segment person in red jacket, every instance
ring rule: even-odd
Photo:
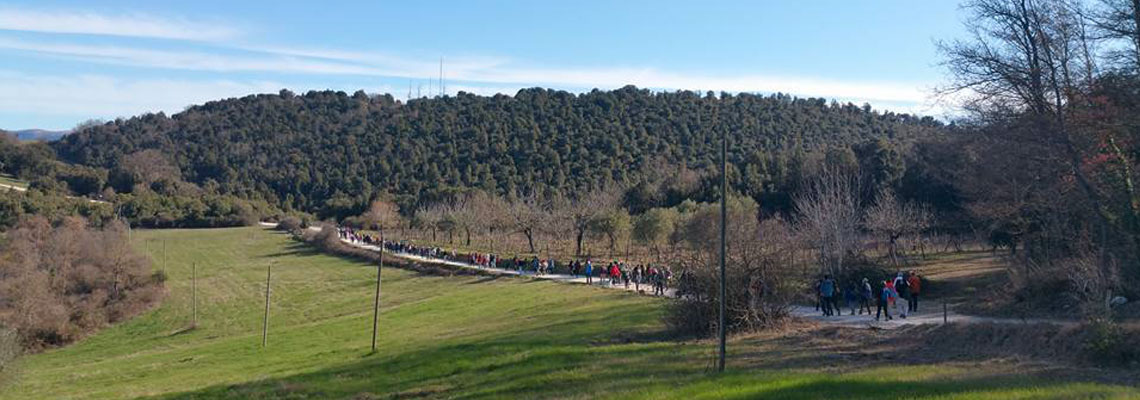
[[[909,275],[907,279],[911,298],[909,305],[909,312],[918,312],[918,302],[921,291],[921,280],[914,271],[910,271]]]

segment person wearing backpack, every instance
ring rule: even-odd
[[[921,293],[921,280],[917,274],[911,270],[908,279],[908,285],[911,297],[910,304],[910,312],[914,313],[918,313],[918,307],[919,297]]]
[[[864,309],[866,309],[868,315],[871,315],[870,304],[875,298],[872,287],[868,279],[864,277],[862,280],[861,287],[859,311],[859,315],[862,315]]]
[[[826,275],[820,285],[820,293],[824,315],[825,316],[833,316],[834,314],[832,309],[833,303],[834,305],[833,298],[836,291],[835,282],[830,275]]]
[[[889,306],[894,296],[894,291],[889,285],[889,281],[882,281],[881,284],[882,287],[877,298],[877,307],[875,320],[879,321],[881,316],[885,315],[885,320],[890,322],[891,318]]]
[[[905,275],[900,271],[895,279],[894,285],[897,296],[896,300],[896,308],[900,317],[900,318],[906,319],[909,309],[909,302],[910,294],[908,281]]]

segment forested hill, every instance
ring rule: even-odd
[[[487,97],[461,93],[457,96],[397,102],[390,97],[327,91],[297,95],[287,92],[210,102],[171,116],[150,114],[94,126],[72,133],[53,145],[64,160],[112,170],[143,150],[158,149],[180,170],[184,180],[247,198],[262,198],[286,208],[331,215],[354,212],[377,193],[386,192],[421,201],[442,196],[454,188],[475,187],[507,193],[536,189],[562,191],[622,183],[632,185],[653,176],[671,175],[682,169],[699,173],[711,167],[719,157],[719,134],[728,132],[734,187],[760,197],[762,191],[777,191],[804,161],[825,149],[843,148],[881,138],[892,144],[929,134],[942,126],[935,119],[872,111],[870,107],[777,95],[727,95],[719,99],[690,92],[656,92],[629,87],[581,94],[542,89],[525,89],[512,96]]]

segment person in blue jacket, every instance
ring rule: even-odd
[[[831,275],[826,275],[820,285],[820,294],[822,298],[824,316],[834,316],[833,306],[835,305],[834,298],[836,291],[836,282],[832,279]]]

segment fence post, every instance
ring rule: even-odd
[[[947,305],[944,301],[943,303],[943,308],[944,324],[947,324],[948,322],[948,310]]]
[[[265,305],[263,321],[263,334],[262,347],[267,347],[267,340],[268,322],[270,303],[270,288],[271,272],[272,264],[267,267],[267,274],[265,294]]]
[[[196,327],[197,321],[197,315],[196,288],[196,261],[192,265],[192,327]]]

